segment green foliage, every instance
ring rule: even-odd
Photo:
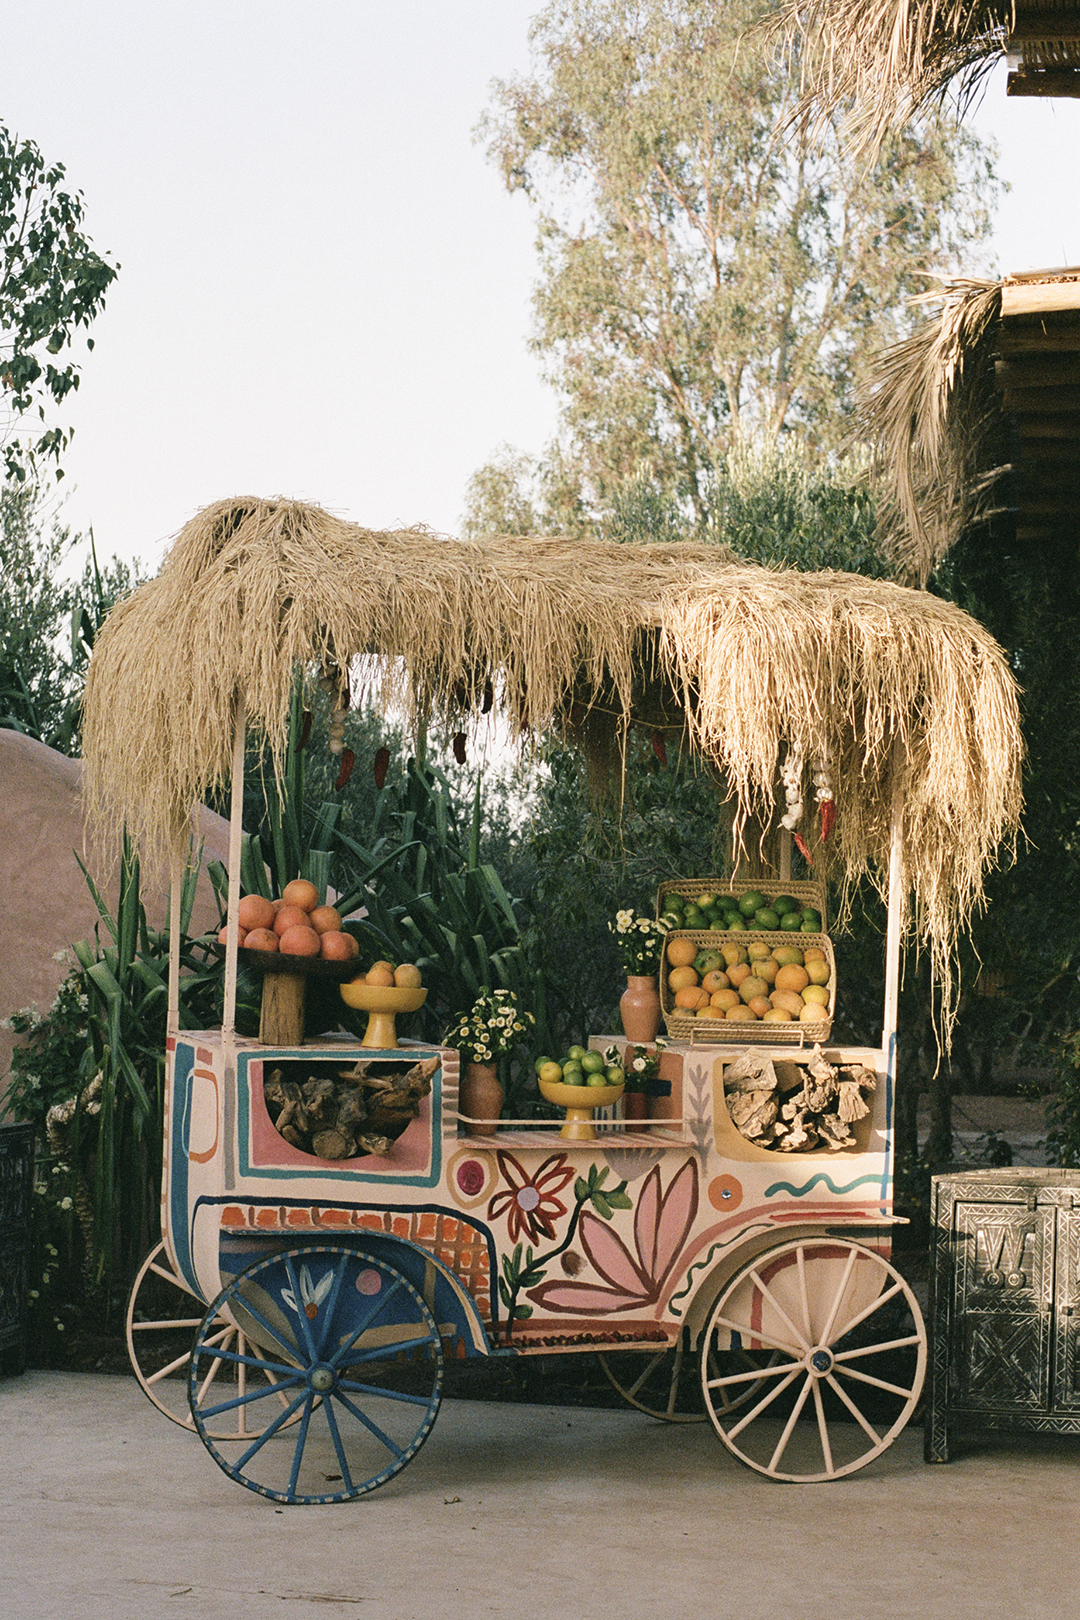
[[[59,462],[71,433],[57,426],[47,427],[46,405],[61,404],[79,385],[79,367],[73,359],[61,360],[78,329],[88,327],[103,307],[107,290],[118,271],[96,252],[82,232],[83,208],[82,193],[64,191],[65,167],[46,163],[33,140],[21,140],[0,126],[0,394],[6,396],[16,421],[36,409],[42,425],[27,437],[10,436],[3,448],[6,477],[22,484],[40,462],[52,462],[56,478],[64,476]]]
[[[889,139],[872,169],[849,154],[837,123],[811,136],[792,116],[799,96],[799,66],[778,60],[765,34],[750,27],[766,8],[755,0],[725,0],[708,8],[675,0],[557,0],[532,23],[535,74],[495,84],[493,108],[480,130],[509,190],[524,192],[537,210],[540,263],[534,344],[563,400],[561,459],[572,470],[589,516],[607,516],[616,490],[643,465],[653,486],[672,493],[704,524],[709,472],[737,439],[770,441],[795,428],[816,446],[836,447],[867,352],[902,332],[905,298],[924,289],[923,271],[957,268],[986,237],[996,186],[988,151],[942,112]]]
[[[64,584],[59,577],[69,557],[83,541],[57,522],[46,525],[37,488],[29,484],[0,486],[0,727],[21,731],[70,756],[80,753],[80,705],[87,661],[95,635],[111,605],[137,581],[129,567],[114,560],[105,570],[99,569],[93,543],[80,580]]]

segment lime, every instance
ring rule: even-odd
[[[783,894],[775,897],[771,902],[772,908],[782,917],[790,912],[799,910],[796,900],[790,895]]]
[[[765,931],[773,931],[779,928],[780,918],[778,914],[773,908],[767,906],[761,908],[754,913],[754,919],[756,926]]]
[[[726,926],[725,919],[726,913],[716,906],[710,908],[707,914],[708,924],[711,929],[721,929]]]
[[[800,925],[800,931],[804,933],[816,933],[820,932],[820,921],[809,921],[804,919]]]
[[[546,1084],[557,1084],[563,1082],[563,1067],[553,1060],[546,1060],[538,1072],[539,1079]]]
[[[686,908],[684,919],[684,928],[689,929],[699,929],[706,926],[706,918],[697,906],[693,905]]]
[[[744,917],[751,917],[766,904],[764,896],[757,891],[750,890],[741,897],[738,902],[739,909]]]
[[[584,1072],[579,1064],[569,1062],[561,1067],[562,1084],[577,1086],[582,1086],[585,1082]]]
[[[544,1067],[552,1064],[553,1060],[548,1055],[542,1055],[536,1059],[534,1066],[535,1072],[539,1075]]]
[[[597,1087],[606,1086],[610,1083],[603,1072],[597,1073],[588,1073],[585,1077],[585,1084],[589,1087]]]
[[[579,1045],[573,1045],[568,1050],[567,1057],[572,1062],[581,1065],[582,1061],[587,1056],[587,1049]]]
[[[816,930],[820,931],[821,925],[821,918],[820,914],[816,909],[808,907],[804,907],[801,912],[801,916],[804,923],[813,923]]]
[[[696,904],[699,910],[704,911],[708,911],[716,902],[716,896],[709,891],[704,891],[696,897]]]
[[[606,1067],[602,1053],[589,1049],[581,1060],[581,1067],[586,1074],[592,1074],[601,1073]]]
[[[605,1075],[609,1084],[623,1084],[625,1080],[625,1071],[617,1063],[609,1066],[605,1069]]]
[[[780,919],[780,927],[782,931],[792,932],[800,930],[802,923],[802,918],[800,912],[793,910],[783,914]]]
[[[726,921],[727,930],[744,930],[748,927],[747,920],[740,914],[734,913],[729,915]]]

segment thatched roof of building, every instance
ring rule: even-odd
[[[115,608],[98,637],[87,683],[84,734],[90,807],[100,826],[127,825],[146,853],[176,851],[185,845],[193,806],[228,780],[233,732],[240,705],[280,762],[296,667],[362,667],[374,701],[456,728],[493,693],[512,735],[525,742],[548,730],[589,743],[591,723],[625,737],[629,725],[678,726],[717,772],[741,819],[775,813],[779,767],[792,752],[803,759],[806,840],[841,876],[886,879],[894,793],[904,795],[903,878],[914,908],[910,918],[944,975],[957,928],[981,898],[983,873],[1019,826],[1021,749],[1016,688],[1002,651],[980,625],[949,603],[899,585],[831,572],[808,575],[739,563],[719,547],[639,546],[509,536],[465,543],[421,531],[373,532],[296,501],[248,499],[223,501],[203,511],[179,534],[160,574]],[[835,788],[838,820],[826,851],[817,843],[810,773],[823,761]]]
[[[1006,55],[1011,66],[1006,88],[1009,95],[1080,96],[1080,4],[1075,0],[782,0],[772,21],[774,29],[800,40],[805,111],[812,119],[844,112],[855,144],[872,151],[889,132],[899,130],[949,91],[963,108],[979,88],[986,74]]]
[[[954,281],[928,298],[938,311],[909,338],[884,352],[874,366],[855,429],[873,444],[884,491],[879,538],[902,577],[923,585],[959,536],[995,509],[1013,513],[1017,540],[1036,543],[1077,526],[1077,497],[1080,492],[1080,267],[1016,274],[998,282]]]

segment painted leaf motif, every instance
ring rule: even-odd
[[[593,1284],[569,1281],[548,1283],[530,1291],[529,1297],[546,1310],[571,1314],[605,1314],[641,1305],[643,1301],[640,1293],[631,1294]]]
[[[621,1238],[605,1221],[588,1212],[583,1212],[578,1230],[582,1246],[597,1273],[617,1289],[640,1299],[648,1298],[651,1292],[648,1273],[635,1262]]]
[[[672,1180],[665,1194],[661,1195],[659,1165],[655,1165],[646,1179],[635,1213],[635,1237],[644,1273],[653,1279],[658,1293],[687,1237],[696,1214],[698,1199],[696,1162],[689,1158]]]

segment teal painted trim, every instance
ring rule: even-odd
[[[324,1163],[313,1169],[296,1166],[269,1167],[252,1165],[249,1159],[250,1125],[248,1066],[253,1061],[267,1063],[276,1059],[297,1060],[297,1049],[267,1049],[258,1053],[242,1053],[238,1055],[237,1082],[239,1164],[238,1169],[238,1188],[245,1178],[269,1181],[303,1182],[310,1180],[345,1182],[351,1184],[408,1186],[430,1188],[438,1186],[442,1175],[442,1116],[441,1065],[430,1092],[432,1137],[430,1170],[425,1173],[406,1175],[392,1169],[381,1173],[354,1169],[330,1170]],[[402,1053],[419,1061],[438,1053],[438,1049],[407,1048],[384,1053],[365,1050],[364,1056],[400,1057]],[[327,1053],[312,1051],[313,1060],[324,1061]],[[353,1056],[352,1051],[344,1054],[345,1060]]]
[[[838,1196],[852,1191],[862,1185],[879,1182],[880,1178],[877,1174],[870,1174],[859,1177],[848,1183],[837,1186],[827,1173],[819,1172],[808,1180],[804,1185],[798,1187],[786,1182],[777,1182],[767,1188],[764,1196],[768,1198],[779,1193],[786,1193],[795,1198],[802,1197],[820,1183],[824,1183],[833,1194]]]
[[[729,1237],[712,1244],[702,1257],[691,1263],[686,1272],[684,1285],[671,1296],[667,1307],[676,1318],[681,1318],[683,1305],[695,1291],[694,1277],[696,1273],[709,1270],[715,1258],[721,1251],[730,1250],[733,1244],[741,1243],[757,1233],[773,1229],[773,1223],[766,1219],[734,1230]]]
[[[174,1051],[174,1065],[172,1099],[171,1157],[169,1171],[170,1197],[169,1201],[170,1233],[178,1270],[198,1298],[202,1298],[192,1261],[191,1231],[188,1221],[188,1176],[193,1073],[195,1060],[195,1048],[193,1043],[177,1039]]]

